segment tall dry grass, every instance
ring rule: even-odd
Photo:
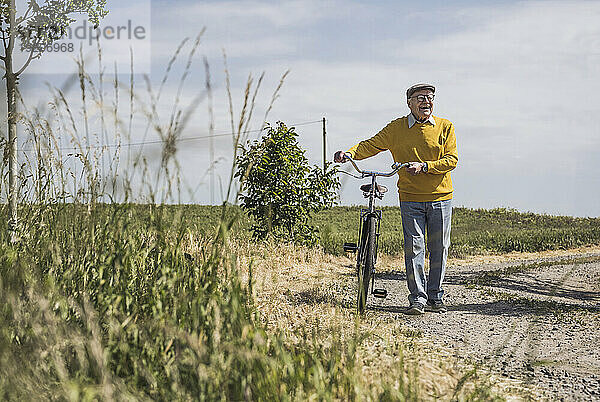
[[[62,88],[50,87],[49,110],[28,109],[21,98],[21,125],[29,137],[21,149],[27,151],[20,172],[19,243],[9,242],[5,219],[0,225],[0,392],[2,399],[135,399],[302,399],[312,396],[327,398],[356,396],[354,371],[347,369],[354,356],[347,347],[324,347],[312,337],[301,344],[288,344],[281,335],[265,331],[253,302],[251,276],[242,283],[234,252],[229,245],[230,230],[238,217],[224,204],[219,230],[183,247],[191,228],[180,212],[174,212],[163,203],[177,201],[183,189],[176,157],[178,142],[191,115],[211,91],[209,82],[188,106],[180,106],[180,98],[200,41],[200,35],[189,49],[172,110],[166,122],[161,120],[158,108],[164,86],[185,44],[176,51],[156,92],[149,78],[145,78],[146,93],[136,92],[133,71],[128,82],[120,82],[115,70],[111,100],[104,89],[107,83],[102,73],[96,78],[86,73],[82,57],[78,62],[78,73]],[[144,139],[158,137],[162,145],[159,168],[153,171],[143,152],[123,158],[121,141],[132,142],[138,112],[146,122]],[[248,131],[262,77],[256,83],[250,78],[245,89],[242,109],[236,122],[232,110],[233,153]],[[78,84],[80,98],[78,106],[71,105],[67,91]],[[122,116],[123,98],[128,104],[129,114]],[[147,201],[143,206],[130,204],[132,200]],[[235,192],[235,184],[231,179],[229,192]],[[232,98],[228,77],[227,90]]]

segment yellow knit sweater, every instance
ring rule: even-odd
[[[429,122],[421,123],[417,122],[409,129],[408,124],[408,117],[406,116],[392,121],[378,133],[371,138],[365,140],[354,146],[347,151],[353,158],[358,160],[370,157],[386,150],[390,150],[395,162],[428,162],[428,172],[412,176],[404,168],[398,173],[399,177],[397,182],[400,201],[430,201],[447,200],[452,198],[453,189],[450,171],[455,168],[458,162],[458,156],[456,140],[453,124],[448,120],[434,116],[435,126]]]

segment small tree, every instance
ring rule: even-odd
[[[277,236],[290,236],[294,241],[315,242],[314,228],[309,225],[308,220],[311,214],[321,209],[333,206],[336,200],[336,190],[341,186],[334,167],[330,169],[327,163],[325,171],[317,166],[310,166],[304,152],[297,142],[297,134],[293,127],[289,128],[279,121],[275,127],[267,125],[265,134],[261,139],[248,143],[236,160],[237,167],[236,176],[241,180],[241,191],[239,197],[242,206],[255,220],[252,230],[255,237],[263,237],[269,234]]]

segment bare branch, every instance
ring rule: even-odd
[[[24,21],[27,20],[29,12],[32,10],[33,6],[33,2],[31,2],[30,1],[29,6],[25,13],[17,22],[19,24]]]
[[[36,39],[34,43],[31,48],[28,58],[24,65],[15,73],[15,76],[19,76],[28,66],[34,57],[35,50],[40,39],[36,37]],[[35,57],[39,57],[40,54],[41,56],[41,52],[40,51]]]

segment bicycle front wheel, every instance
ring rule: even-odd
[[[371,282],[371,276],[374,269],[374,265],[376,249],[376,218],[369,214],[363,223],[361,245],[358,266],[358,288],[357,309],[360,314],[364,313],[366,307],[369,290],[369,286]]]

